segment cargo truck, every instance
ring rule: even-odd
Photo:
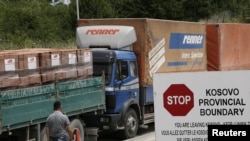
[[[88,121],[86,126],[98,126],[100,131],[120,131],[123,138],[131,138],[136,136],[139,127],[147,128],[147,124],[154,122],[154,105],[153,94],[152,75],[156,72],[171,72],[194,71],[206,71],[205,26],[205,24],[201,23],[184,22],[142,18],[144,19],[128,19],[81,19],[78,21],[77,36],[77,44],[78,48],[91,48],[93,52],[93,76],[99,76],[105,71],[106,110],[104,114],[97,116],[90,117],[88,115],[84,117],[84,121]]]
[[[47,118],[53,111],[53,103],[57,100],[61,101],[63,108],[63,113],[69,117],[74,136],[76,141],[83,141],[86,130],[84,126],[85,122],[81,117],[85,114],[102,114],[105,109],[105,93],[104,84],[105,80],[103,76],[97,77],[92,77],[92,54],[91,50],[59,50],[41,51],[37,49],[31,50],[23,50],[2,51],[0,57],[1,65],[3,65],[0,72],[0,80],[1,84],[0,93],[0,141],[47,141],[45,130],[45,123]],[[85,62],[79,63],[81,59],[85,59]],[[89,57],[82,56],[87,53]],[[54,67],[53,64],[57,64]]]
[[[122,139],[131,138],[137,135],[138,128],[146,128],[148,123],[154,123],[154,106],[152,77],[155,72],[160,73],[171,72],[194,71],[202,71],[206,70],[205,33],[205,24],[201,23],[183,22],[142,18],[144,19],[81,19],[78,21],[77,36],[77,48],[81,50],[84,48],[91,49],[91,54],[93,61],[92,67],[93,72],[91,78],[86,79],[66,81],[56,81],[53,83],[47,84],[51,79],[56,78],[51,76],[51,69],[45,70],[40,70],[41,76],[45,83],[41,86],[13,89],[11,90],[1,89],[0,102],[0,133],[2,138],[10,135],[22,137],[21,141],[24,140],[37,140],[46,141],[45,136],[44,127],[47,116],[52,112],[52,105],[55,100],[62,100],[63,107],[63,111],[70,118],[75,137],[79,137],[84,141],[84,135],[88,129],[99,129],[94,131],[100,132],[111,131],[120,131]],[[52,52],[49,54],[54,55],[49,62],[46,55],[38,55],[46,60],[40,63],[42,66],[51,61],[50,65],[59,64],[59,60],[56,60],[59,55]],[[60,67],[53,68],[61,74],[57,77],[63,77]],[[71,76],[76,71],[71,71],[65,70],[66,74]],[[86,70],[79,70],[76,74],[83,74]],[[13,70],[13,65],[6,67]],[[71,57],[68,62],[72,62]],[[79,138],[74,139],[79,141]]]

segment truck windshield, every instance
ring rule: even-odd
[[[107,86],[110,82],[111,76],[112,64],[107,62],[95,62],[94,64],[93,62],[93,67],[94,73],[93,71],[93,76],[102,76],[102,73],[106,74],[105,75],[105,83]]]

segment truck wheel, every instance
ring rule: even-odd
[[[81,120],[75,119],[71,122],[70,126],[71,126],[74,138],[74,141],[84,141],[84,130],[81,122],[79,121]],[[41,131],[40,136],[40,140],[43,141],[47,141],[46,130],[45,125]]]
[[[77,119],[75,119],[71,122],[70,126],[71,126],[74,138],[74,141],[84,141],[84,131],[81,121]]]
[[[139,126],[138,119],[137,115],[134,109],[129,109],[124,118],[124,124],[125,128],[123,132],[124,135],[122,136],[127,139],[127,138],[131,138],[136,136],[138,129],[138,124]]]

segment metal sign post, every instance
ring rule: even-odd
[[[77,20],[79,20],[79,2],[80,1],[76,0],[76,4],[77,14]]]

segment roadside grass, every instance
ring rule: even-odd
[[[43,48],[60,49],[72,49],[77,48],[76,42],[73,40],[67,40],[69,41],[60,42],[56,41],[44,42],[41,41],[37,42],[32,41],[28,41],[21,43],[6,42],[1,42],[0,40],[0,51],[7,50],[15,50],[29,48]]]

